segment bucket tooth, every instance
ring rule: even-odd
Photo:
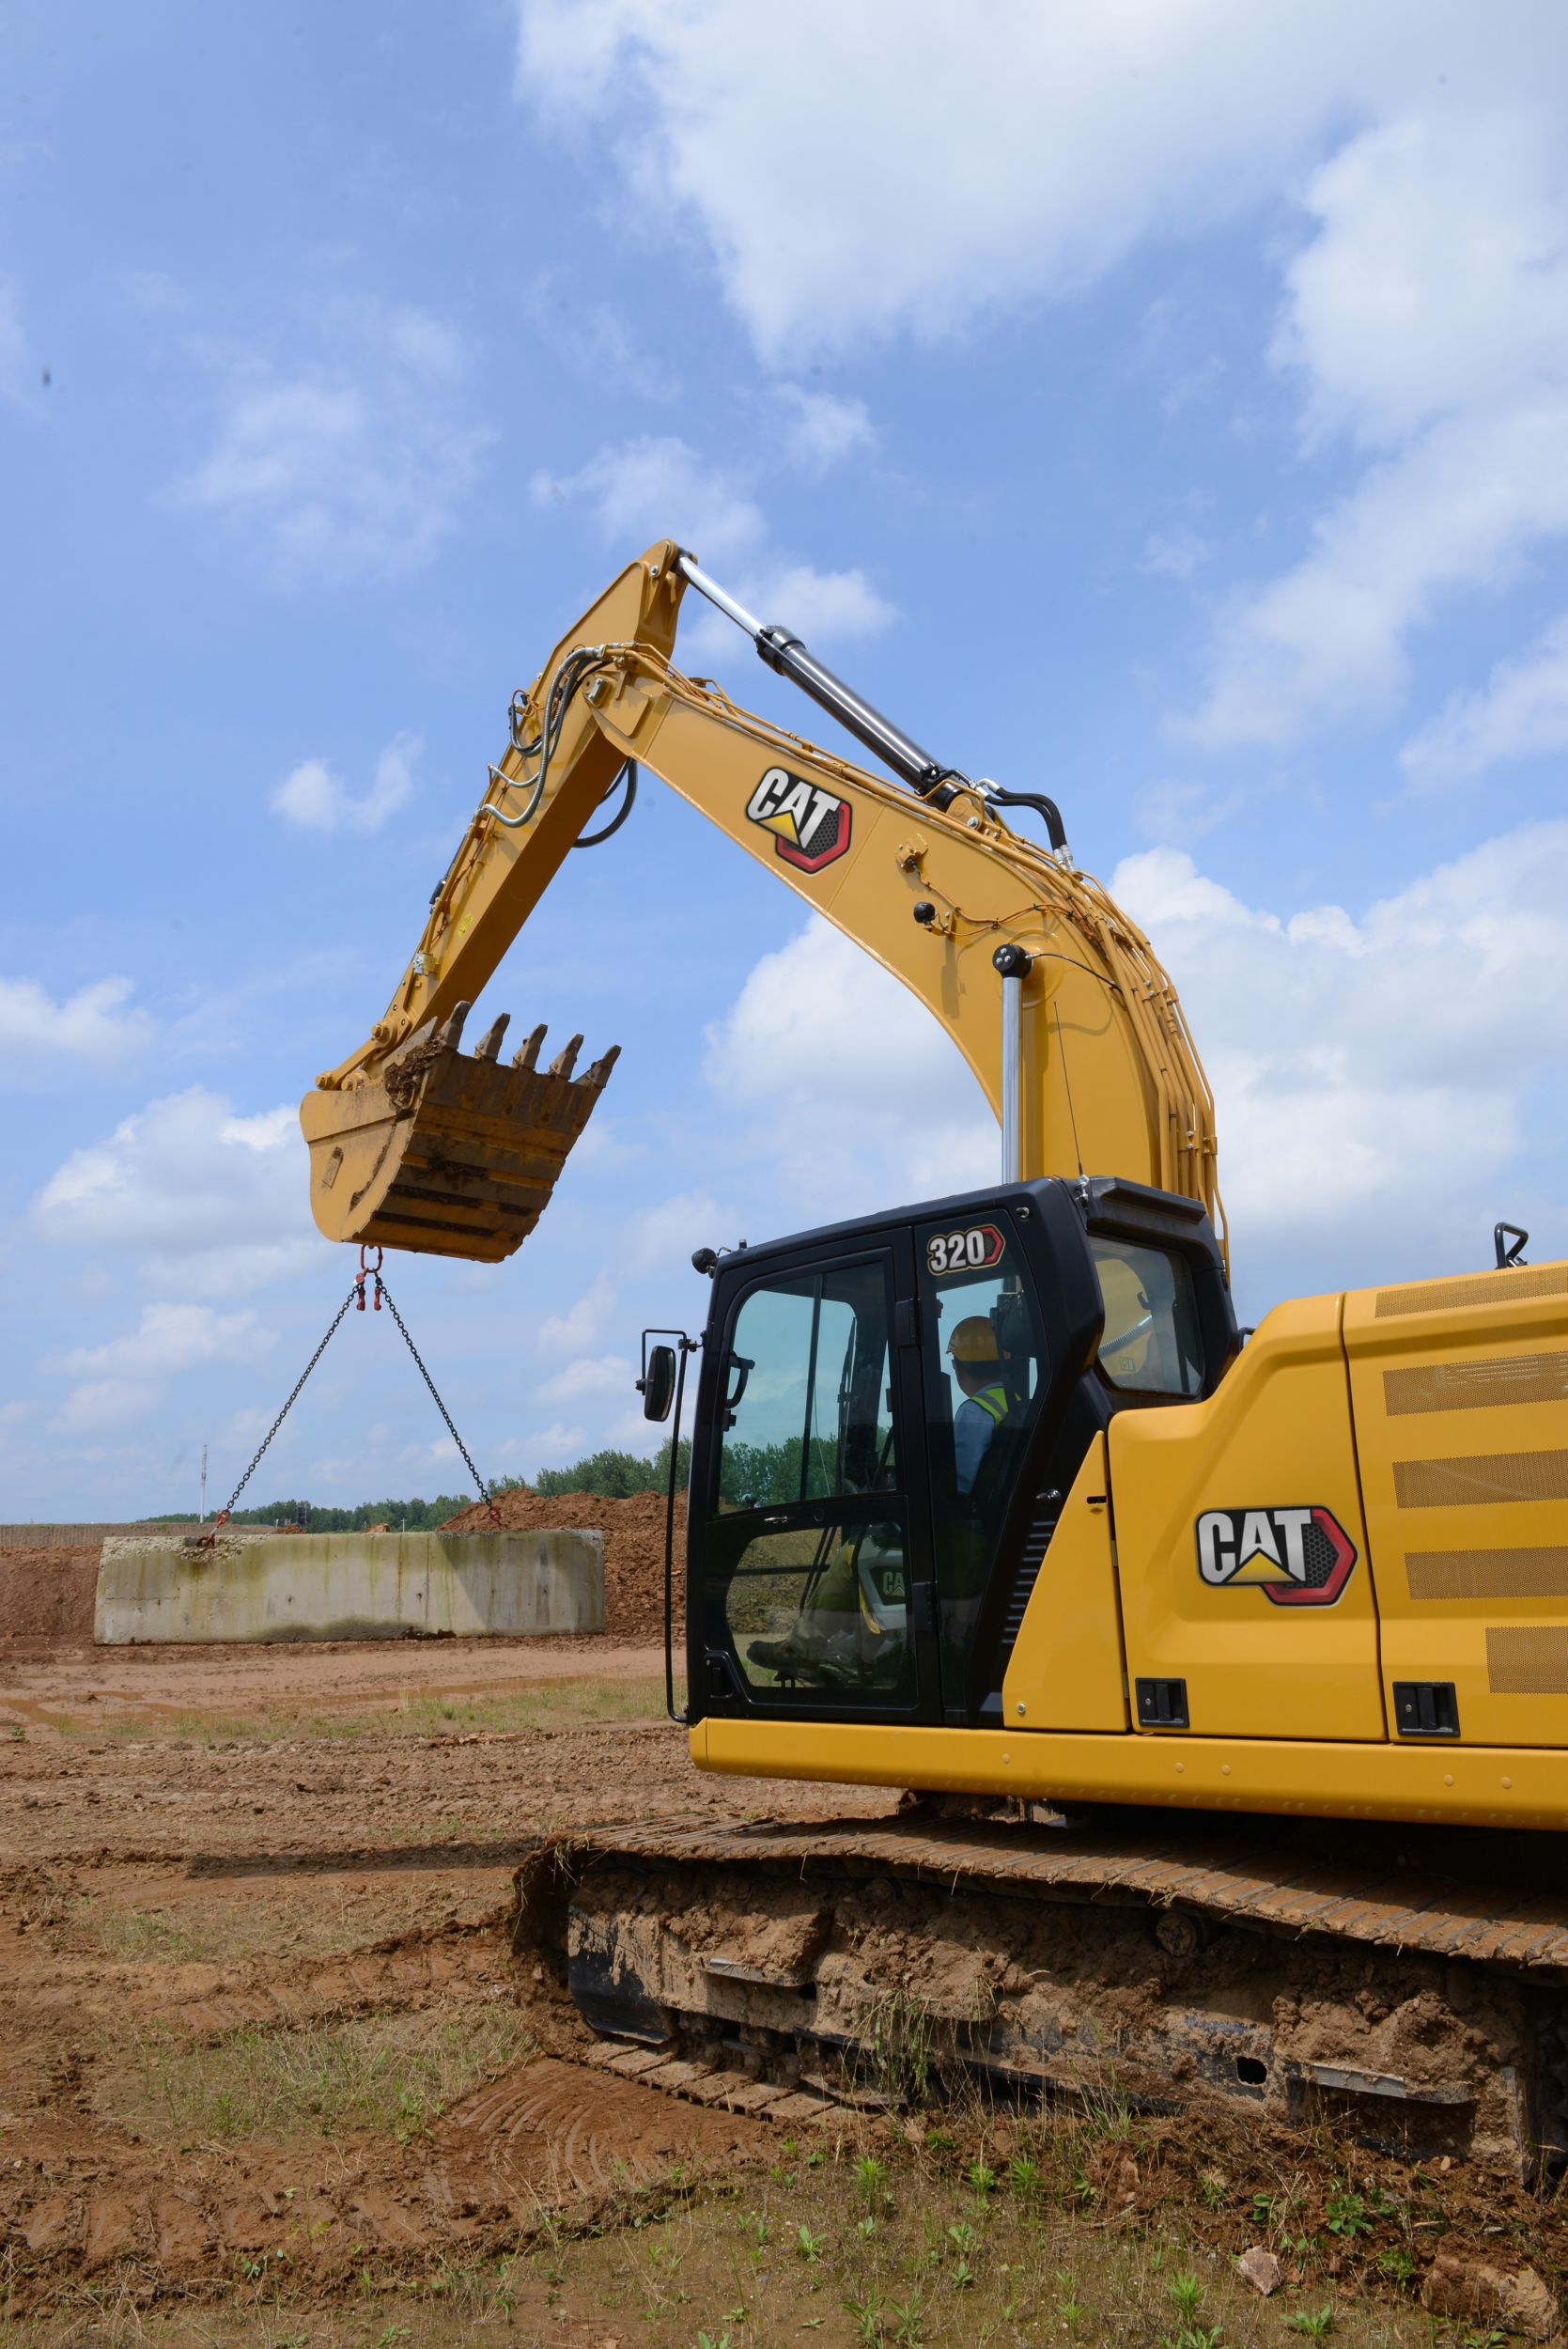
[[[541,1022],[532,1030],[522,1045],[513,1056],[512,1065],[514,1068],[525,1071],[534,1071],[547,1030],[546,1023]]]
[[[475,1050],[474,1057],[481,1061],[491,1062],[495,1061],[510,1019],[510,1014],[503,1013],[496,1018],[480,1041]]]
[[[620,1055],[622,1048],[617,1044],[610,1047],[603,1055],[590,1066],[582,1081],[597,1092],[602,1089]]]
[[[435,1040],[437,1044],[456,1050],[459,1046],[467,1018],[472,1009],[472,1003],[460,1001],[438,1031]]]
[[[578,1054],[583,1040],[582,1034],[577,1034],[570,1038],[562,1051],[551,1065],[548,1073],[551,1078],[569,1078],[572,1074]]]

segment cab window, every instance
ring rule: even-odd
[[[706,1539],[709,1636],[727,1653],[750,1703],[897,1710],[914,1703],[915,1659],[908,1620],[908,1510],[899,1490],[893,1422],[890,1267],[882,1257],[777,1280],[741,1298],[720,1367],[718,1483]]]
[[[896,1480],[890,1390],[889,1315],[884,1266],[877,1260],[784,1280],[753,1291],[740,1302],[723,1364],[719,1480],[720,1509],[753,1508],[894,1488]]]
[[[1128,1392],[1188,1397],[1202,1394],[1203,1379],[1203,1355],[1189,1269],[1183,1257],[1152,1246],[1094,1235],[1090,1241],[1104,1309],[1104,1329],[1098,1350],[1099,1367],[1113,1387]]]

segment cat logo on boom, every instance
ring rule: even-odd
[[[849,803],[816,785],[776,766],[766,770],[746,805],[748,818],[773,834],[776,855],[803,872],[816,873],[844,854],[850,844],[852,810]]]
[[[1331,1512],[1323,1506],[1277,1507],[1205,1511],[1196,1523],[1198,1570],[1204,1584],[1214,1588],[1260,1587],[1272,1603],[1282,1606],[1327,1606],[1338,1600],[1357,1562],[1357,1549]]]

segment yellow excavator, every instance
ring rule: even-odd
[[[945,767],[779,628],[758,623],[671,540],[623,570],[511,703],[508,738],[383,1019],[301,1105],[317,1223],[332,1238],[496,1261],[529,1235],[612,1070],[613,1050],[576,1075],[580,1036],[541,1071],[542,1029],[504,1063],[502,1018],[464,1054],[469,1008],[567,856],[620,828],[644,772],[659,777],[915,992],[959,1048],[1001,1124],[1000,1179],[986,1189],[693,1259],[713,1282],[706,1330],[643,1346],[644,1409],[663,1421],[697,1355],[685,1578],[687,1733],[700,1769],[900,1789],[900,1811],[830,1824],[620,1828],[551,1845],[522,1872],[519,1930],[559,1954],[583,2016],[671,2087],[733,2073],[757,2098],[806,2098],[952,2067],[1039,2094],[1102,2086],[1157,2100],[1204,2089],[1289,2115],[1327,2111],[1380,2144],[1470,2154],[1526,2171],[1568,2158],[1568,1263],[1524,1264],[1521,1233],[1498,1226],[1495,1269],[1285,1302],[1243,1340],[1231,1302],[1211,1096],[1172,987],[1140,930],[1072,858],[1056,804]],[[758,717],[672,665],[677,614],[688,587],[706,598],[889,770],[879,777]]]

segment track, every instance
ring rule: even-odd
[[[815,2094],[893,2097],[977,2077],[1006,2095],[1115,2097],[1167,2109],[1195,2096],[1219,2097],[1293,2123],[1328,2117],[1384,2151],[1468,2156],[1524,2176],[1568,2156],[1568,1869],[1556,1839],[1184,1820],[1123,1812],[1071,1824],[940,1819],[919,1810],[895,1820],[607,1829],[545,1841],[519,1871],[515,1941],[552,1952],[584,2017],[597,2030],[659,2050],[669,2066],[694,2062]]]

